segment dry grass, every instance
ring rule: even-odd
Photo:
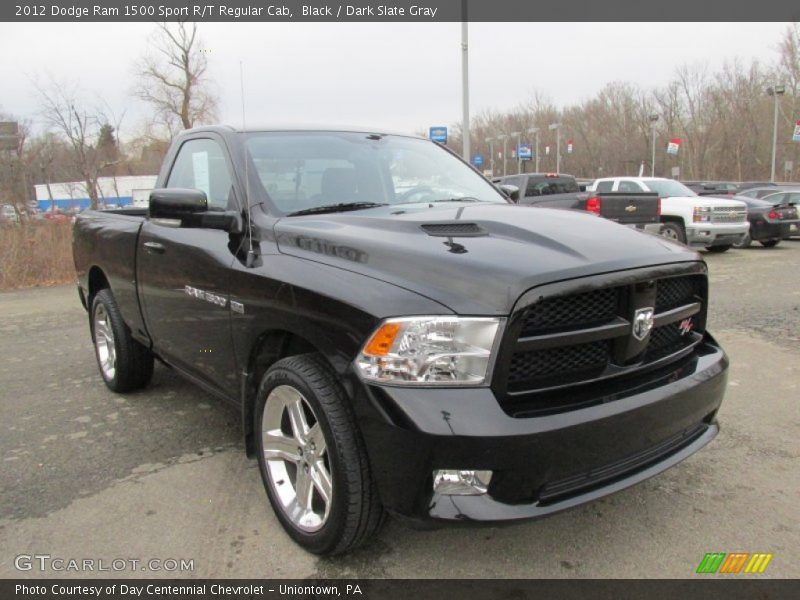
[[[61,284],[74,281],[75,275],[71,244],[72,236],[72,222],[60,223],[46,221],[16,226],[0,226],[0,290],[6,290],[32,286]]]

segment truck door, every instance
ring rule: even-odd
[[[221,230],[167,226],[156,220],[147,219],[142,228],[139,240],[137,272],[146,323],[156,353],[169,363],[232,399],[236,398],[238,384],[230,328],[229,280],[233,258],[230,233]],[[222,141],[210,133],[184,141],[176,154],[164,187],[198,189],[206,193],[209,210],[238,210],[230,161]]]

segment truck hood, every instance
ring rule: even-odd
[[[595,216],[575,211],[496,204],[449,204],[430,205],[393,206],[343,213],[281,218],[274,226],[279,250],[283,253],[355,272],[405,288],[437,301],[459,314],[484,315],[509,314],[518,298],[526,291],[538,285],[590,275],[653,265],[700,260],[699,255],[685,247],[656,236],[639,232]]]

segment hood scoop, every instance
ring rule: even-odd
[[[477,223],[458,221],[448,223],[442,222],[423,224],[420,226],[429,236],[438,237],[475,237],[488,235],[488,231]]]

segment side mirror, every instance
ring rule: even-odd
[[[503,194],[514,202],[518,202],[519,196],[520,188],[514,185],[508,184],[502,184],[498,186],[498,187]]]
[[[208,203],[206,195],[202,190],[190,189],[172,188],[168,189],[155,189],[150,193],[149,202],[149,217],[156,219],[181,219],[188,215],[206,212],[208,208]]]
[[[233,233],[242,233],[243,229],[242,216],[234,211],[209,211],[207,197],[204,191],[195,189],[170,188],[152,190],[149,199],[149,217],[160,225],[171,227],[219,229]]]

